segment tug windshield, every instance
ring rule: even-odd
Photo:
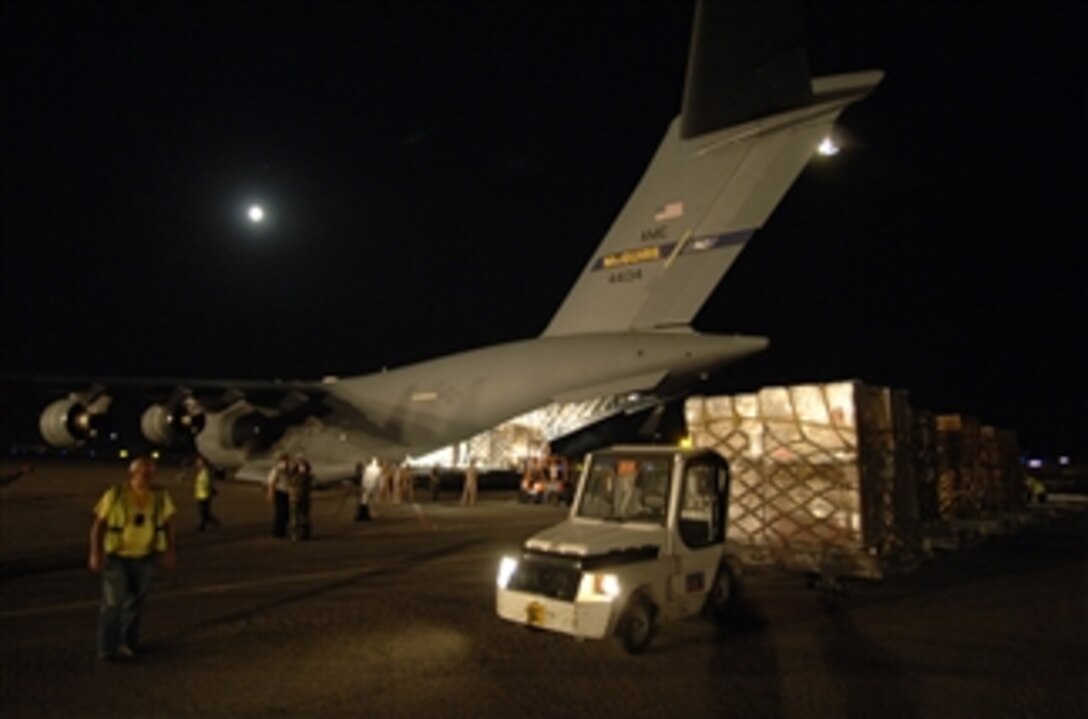
[[[672,458],[662,457],[640,457],[636,455],[594,455],[576,513],[578,517],[622,522],[631,521],[664,525],[666,522],[670,480],[672,472]]]

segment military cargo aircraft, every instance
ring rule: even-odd
[[[351,475],[357,463],[373,456],[397,460],[426,453],[464,439],[519,414],[551,402],[632,393],[667,396],[724,365],[764,349],[769,343],[764,337],[702,334],[691,329],[692,319],[750,239],[765,222],[846,107],[869,93],[882,79],[878,70],[811,79],[801,38],[800,19],[774,1],[697,3],[680,115],[671,122],[642,179],[587,262],[564,302],[540,336],[456,354],[375,374],[314,381],[268,382],[104,381],[50,403],[39,417],[42,436],[55,447],[74,446],[92,436],[110,409],[112,393],[119,384],[154,386],[162,393],[142,414],[141,430],[148,439],[165,444],[184,434],[194,435],[197,449],[216,465],[236,469],[237,478],[263,479],[275,455],[305,452],[319,481]]]

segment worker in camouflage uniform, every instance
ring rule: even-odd
[[[311,466],[301,453],[296,457],[288,476],[288,482],[290,502],[290,536],[293,541],[306,540],[310,539],[311,533],[310,511],[313,479]]]

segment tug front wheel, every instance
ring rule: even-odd
[[[650,601],[639,593],[631,597],[616,629],[616,639],[628,654],[640,654],[646,650],[653,638],[655,630],[654,621],[654,609]]]
[[[705,607],[706,614],[715,621],[724,622],[731,618],[736,605],[738,588],[736,576],[728,562],[723,561],[720,565],[717,574],[708,594]]]

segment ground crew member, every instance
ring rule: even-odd
[[[397,471],[396,479],[399,497],[398,501],[414,502],[414,474],[406,459],[400,466]]]
[[[441,487],[441,479],[439,466],[436,464],[431,467],[428,477],[430,493],[432,501],[438,501]]]
[[[284,453],[270,471],[266,483],[266,496],[269,503],[273,504],[274,515],[272,533],[275,538],[286,538],[289,513],[289,475],[292,470],[290,456]]]
[[[535,481],[535,459],[526,458],[519,489],[518,500],[522,502],[531,502],[534,498],[533,493]]]
[[[356,463],[354,472],[351,483],[356,493],[356,509],[354,521],[364,521],[369,518],[368,513],[368,508],[366,505],[363,490],[363,483],[365,468],[364,462],[360,460]],[[349,494],[345,493],[345,499]]]
[[[390,461],[386,460],[381,463],[380,488],[380,499],[383,501],[395,501],[395,465]]]
[[[376,457],[372,458],[363,471],[360,482],[360,492],[359,503],[355,519],[357,521],[367,521],[373,518],[370,508],[378,494],[382,478],[382,469]]]
[[[476,467],[476,459],[471,459],[469,465],[464,474],[464,486],[460,504],[475,505],[477,496],[478,471]]]
[[[216,493],[212,483],[212,473],[208,461],[201,455],[196,456],[196,472],[194,476],[194,496],[198,503],[200,518],[199,531],[204,531],[208,525],[219,526],[221,522],[212,514],[212,500]]]
[[[1036,477],[1032,475],[1025,475],[1025,483],[1028,489],[1032,501],[1037,504],[1047,503],[1047,490],[1045,485]]]
[[[303,455],[299,452],[289,475],[289,488],[291,512],[290,533],[292,541],[309,540],[311,533],[310,514],[312,483],[313,479],[311,466]]]
[[[102,574],[102,600],[98,624],[97,651],[99,659],[111,660],[133,656],[138,644],[142,609],[149,593],[156,555],[161,555],[163,567],[170,569],[176,564],[174,518],[175,506],[166,489],[151,486],[156,464],[149,458],[141,457],[130,462],[128,481],[108,489],[97,502],[90,531],[89,568]]]

